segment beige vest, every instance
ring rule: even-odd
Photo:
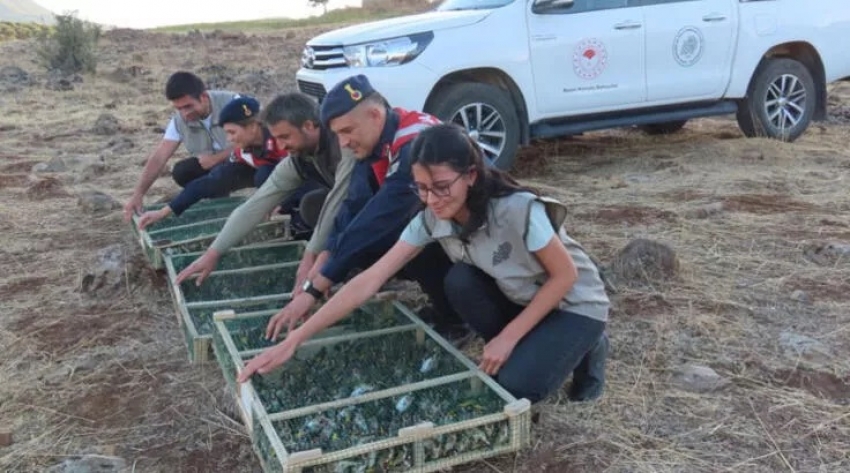
[[[173,116],[177,129],[181,136],[183,145],[191,156],[197,156],[201,154],[209,154],[215,152],[213,142],[217,143],[223,151],[229,146],[223,127],[217,126],[219,113],[226,104],[238,95],[229,91],[207,91],[210,97],[212,108],[211,114],[212,120],[212,125],[209,132],[200,121],[186,122],[176,111]]]
[[[477,267],[495,279],[502,292],[512,301],[520,305],[528,305],[549,275],[534,255],[526,249],[525,241],[530,215],[531,204],[536,201],[544,203],[550,221],[573,260],[578,272],[578,278],[559,306],[561,309],[602,321],[607,321],[610,304],[597,268],[583,248],[566,234],[562,227],[567,213],[566,207],[555,200],[536,196],[526,191],[491,200],[488,217],[484,225],[470,236],[469,243],[464,245],[451,221],[437,219],[428,208],[423,211],[423,221],[430,236],[437,240],[453,262],[462,261]]]

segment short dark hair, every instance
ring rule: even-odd
[[[201,78],[191,72],[179,71],[171,75],[166,83],[165,92],[166,98],[171,101],[176,100],[185,96],[190,96],[196,99],[200,99],[200,97],[206,90],[206,86]]]
[[[278,123],[285,121],[297,128],[302,127],[306,121],[313,122],[317,126],[320,124],[318,103],[309,96],[302,93],[295,92],[276,96],[272,101],[267,104],[262,113],[262,120],[266,126],[273,126]]]

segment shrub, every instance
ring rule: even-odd
[[[55,15],[56,23],[51,32],[41,35],[38,55],[43,65],[49,70],[59,70],[67,74],[82,72],[95,72],[97,61],[97,43],[101,34],[100,26],[82,20],[71,14]]]

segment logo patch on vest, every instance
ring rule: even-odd
[[[492,261],[493,266],[496,266],[504,261],[508,260],[512,250],[512,246],[510,242],[504,242],[494,251]]]

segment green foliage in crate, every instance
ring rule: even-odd
[[[165,246],[177,242],[204,236],[212,236],[217,235],[227,220],[222,218],[217,220],[209,221],[182,227],[166,228],[156,231],[148,232],[154,246]]]
[[[284,237],[286,234],[285,222],[270,222],[259,226],[249,233],[243,240],[238,243],[240,246],[267,241]],[[190,241],[186,241],[182,243],[175,244],[172,240],[169,245],[163,252],[167,255],[176,255],[180,254],[205,251],[214,240],[217,235],[217,231],[216,233],[196,237]]]
[[[412,444],[404,444],[399,446],[377,451],[328,464],[303,468],[303,473],[349,473],[406,472],[414,466],[414,456]]]
[[[286,243],[279,245],[254,248],[235,248],[225,253],[219,260],[216,270],[223,270],[244,268],[270,264],[290,262],[299,262],[305,247],[301,244]],[[180,272],[201,256],[197,254],[186,255],[182,254],[170,257],[176,274]]]
[[[257,270],[253,269],[247,269],[243,271],[223,273],[217,272],[212,272],[200,287],[196,285],[195,280],[190,279],[179,285],[186,303],[208,301],[242,299],[252,297],[286,293],[291,291],[295,281],[297,265],[289,266]]]
[[[502,411],[505,403],[495,392],[486,389],[472,390],[469,381],[459,381],[416,391],[397,396],[329,410],[297,418],[272,422],[287,451],[296,452],[321,448],[324,453],[337,451],[363,444],[396,437],[399,430],[426,422],[433,422],[435,426],[451,424]],[[454,455],[490,447],[496,442],[508,441],[509,429],[504,425],[499,427],[489,428],[482,427],[436,441],[430,447],[432,457]],[[383,468],[383,462],[388,460],[390,468],[398,468],[397,459],[378,459],[378,463]],[[300,387],[309,390],[309,385]]]
[[[205,208],[194,209],[190,209],[179,216],[172,215],[164,219],[147,226],[145,230],[150,233],[156,232],[164,229],[187,225],[206,220],[211,220],[224,218],[228,217],[233,210],[237,205],[222,205]]]
[[[492,423],[459,431],[427,438],[423,442],[425,461],[430,462],[452,457],[461,454],[484,450],[490,450],[508,446],[511,441],[511,430],[509,421],[501,421],[496,423]]]
[[[467,367],[429,338],[421,345],[416,343],[414,330],[382,336],[352,340],[322,347],[317,350],[312,347],[304,347],[280,370],[264,376],[255,376],[253,382],[261,401],[269,414],[350,397],[465,371]]]
[[[266,311],[278,310],[282,308],[289,302],[290,298],[279,298],[277,299],[246,304],[238,301],[212,307],[193,308],[187,309],[199,335],[207,335],[212,334],[215,330],[213,324],[213,313],[224,310],[233,310],[239,314]],[[264,332],[266,323],[271,315],[261,318],[246,319],[253,322],[248,325],[248,329],[259,329],[261,324]],[[239,334],[243,329],[241,325],[246,323],[238,319],[236,320],[227,322],[228,326],[232,324],[234,334]],[[237,349],[243,350],[247,348],[239,348],[237,340]]]

